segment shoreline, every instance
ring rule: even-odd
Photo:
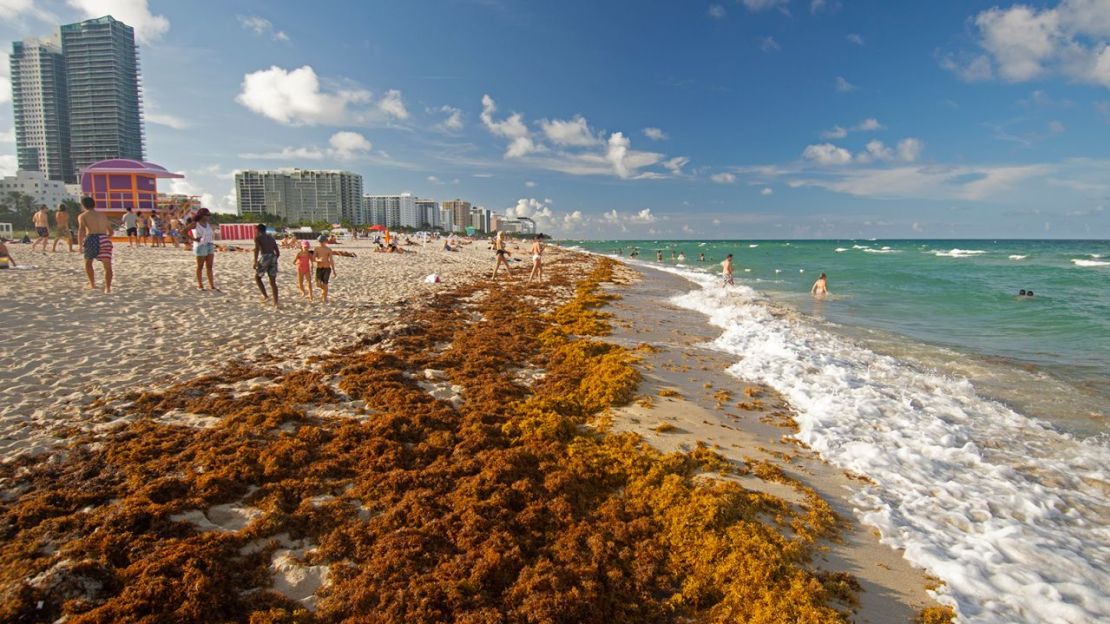
[[[656,389],[667,366],[682,399],[658,397],[653,408],[680,418],[711,417],[696,386],[725,386],[724,359],[711,360],[696,346],[710,326],[674,341],[657,333],[674,319],[633,314],[646,283],[616,264],[616,284],[585,289],[595,257],[551,249],[548,282],[531,286],[479,279],[490,260],[476,249],[475,271],[427,299],[394,303],[390,320],[372,316],[357,328],[360,337],[277,357],[262,351],[252,360],[185,369],[167,386],[118,385],[107,401],[76,413],[108,416],[99,426],[73,428],[66,452],[50,454],[46,466],[25,455],[1,467],[5,494],[1,510],[17,530],[0,567],[0,608],[14,614],[43,599],[49,612],[124,617],[133,611],[181,604],[195,616],[227,617],[265,609],[311,620],[314,614],[355,613],[370,606],[357,601],[348,582],[391,566],[357,545],[361,526],[382,549],[407,533],[411,511],[457,499],[478,470],[500,452],[552,454],[533,488],[555,487],[554,475],[574,464],[568,441],[589,450],[607,471],[582,473],[557,487],[579,488],[599,478],[655,479],[618,459],[627,454],[668,474],[690,494],[674,500],[655,498],[653,485],[629,511],[655,509],[635,531],[648,531],[606,557],[618,565],[628,555],[655,561],[650,582],[677,592],[667,608],[696,614],[705,599],[717,610],[755,608],[733,594],[752,591],[830,623],[857,609],[852,622],[906,620],[928,603],[919,576],[862,530],[833,490],[847,479],[778,439],[785,430],[760,421],[760,410],[722,411],[712,432],[691,421],[691,435],[642,431],[644,444],[622,434],[646,407],[617,405]],[[686,500],[764,519],[755,533],[737,524],[725,542],[712,526],[666,531],[669,514],[690,514]],[[794,589],[742,579],[760,559],[736,569],[725,554],[759,545],[789,569]],[[239,587],[239,596],[218,590],[203,602],[175,580],[196,561],[204,562],[199,587]],[[411,622],[442,620],[380,594],[374,608]],[[465,472],[438,483],[409,480],[438,466],[433,457],[451,458]],[[701,358],[706,369],[687,379],[656,358],[677,357]],[[450,586],[413,570],[403,573],[412,591],[445,592]],[[168,592],[161,606],[138,599],[131,589],[156,581]],[[535,539],[514,531],[450,538],[468,553],[467,539]],[[138,545],[126,570],[112,555],[117,539]],[[582,596],[583,622],[609,597],[607,591]],[[581,530],[601,530],[593,505],[579,509]],[[628,505],[618,488],[574,493]],[[523,490],[481,505],[483,518],[523,494]],[[644,596],[621,607],[632,613],[663,607]],[[718,557],[701,545],[686,553],[694,539],[725,547]],[[541,601],[549,590],[538,584],[523,595]],[[680,455],[665,454],[680,439],[693,446]],[[436,498],[411,497],[416,492],[447,488]],[[496,574],[500,561],[482,583],[509,582]],[[220,353],[236,352],[239,343],[224,341]],[[578,563],[566,560],[565,573],[580,574]],[[596,428],[572,434],[571,422]],[[757,394],[778,412],[779,400]]]
[[[846,520],[841,541],[832,543],[817,559],[819,565],[853,574],[860,583],[859,604],[852,621],[859,623],[911,622],[922,609],[939,605],[926,590],[937,582],[903,558],[901,551],[879,543],[876,535],[855,517],[852,500],[844,493],[859,486],[861,477],[835,467],[789,437],[796,429],[791,416],[793,408],[778,393],[761,383],[740,381],[725,370],[734,363],[728,355],[704,346],[720,335],[700,313],[676,307],[669,302],[670,297],[697,287],[680,276],[648,268],[635,267],[648,274],[638,283],[620,290],[621,298],[613,303],[616,330],[610,339],[626,345],[648,342],[659,351],[645,357],[645,378],[637,392],[640,398],[650,398],[650,406],[637,403],[615,410],[613,430],[635,432],[662,451],[690,451],[705,443],[732,462],[768,462],[816,491]],[[789,495],[788,487],[744,477],[740,483],[776,495]]]

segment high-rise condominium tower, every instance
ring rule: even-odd
[[[144,141],[139,63],[133,28],[109,16],[60,26],[62,50],[65,62],[69,104],[70,140],[74,171],[97,161],[110,158],[144,159]]]
[[[50,180],[71,183],[76,181],[75,171],[70,156],[70,129],[68,99],[64,58],[58,37],[48,38],[30,38],[12,43],[10,66],[14,120],[19,170],[40,172]]]

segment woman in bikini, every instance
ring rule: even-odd
[[[542,257],[545,247],[541,242],[544,237],[544,234],[538,234],[532,244],[530,252],[532,256],[533,266],[527,282],[532,282],[533,278],[537,278],[542,281],[543,277],[543,266]]]
[[[503,265],[506,269],[506,273],[510,280],[514,279],[511,273],[511,269],[508,260],[509,253],[506,249],[502,231],[498,231],[493,242],[493,246],[496,256],[496,262],[494,271],[491,279],[496,279],[500,268]]]

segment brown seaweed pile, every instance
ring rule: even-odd
[[[127,412],[156,418],[173,409],[220,417],[216,427],[198,430],[141,417],[105,439],[77,441],[64,457],[6,467],[0,473],[7,492],[0,505],[0,622],[47,622],[65,616],[70,623],[142,621],[359,622],[844,622],[859,587],[849,575],[820,573],[808,564],[819,539],[835,536],[839,522],[825,501],[769,464],[737,466],[703,446],[689,453],[661,454],[633,434],[612,434],[587,426],[610,407],[632,401],[639,379],[636,353],[600,339],[610,330],[603,284],[614,279],[614,264],[607,260],[561,261],[548,269],[557,278],[543,286],[469,285],[443,295],[413,314],[410,323],[294,372],[231,365],[226,372],[135,397]],[[308,540],[307,564],[329,566],[329,579],[312,610],[269,589],[271,553],[287,540]],[[202,531],[179,514],[233,503],[259,509],[259,515],[240,530]],[[743,472],[791,484],[803,494],[804,504],[795,505],[721,477]],[[459,406],[434,398],[417,382],[425,371],[441,371],[463,391]],[[510,372],[526,365],[545,372],[530,388],[517,383]],[[327,403],[350,416],[309,417],[307,407]],[[573,286],[574,295],[559,302],[552,294]],[[245,390],[229,382],[257,380]]]

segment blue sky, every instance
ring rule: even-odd
[[[866,237],[1110,237],[1110,0],[1067,0],[1035,3],[777,0],[616,2],[473,0],[382,2],[166,2],[155,0],[0,0],[0,35],[8,52],[12,40],[49,33],[52,25],[110,13],[139,31],[146,105],[148,159],[188,175],[175,190],[204,194],[214,208],[231,209],[234,170],[247,168],[312,167],[349,169],[363,174],[367,193],[409,192],[438,199],[464,198],[501,213],[534,216],[548,232],[575,237],[759,238]],[[15,169],[6,57],[0,81],[0,171]]]

